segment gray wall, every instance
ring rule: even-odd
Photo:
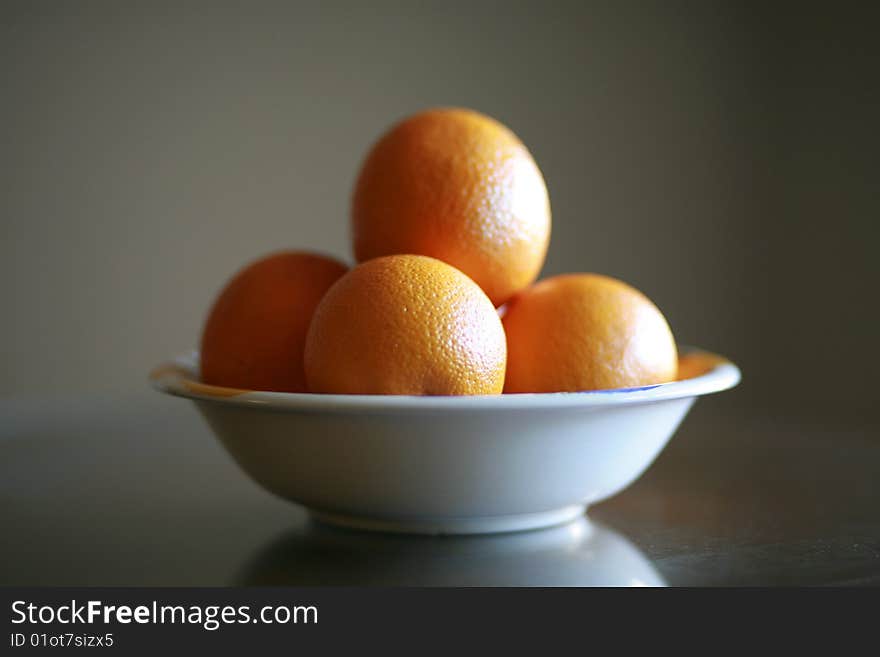
[[[877,214],[876,113],[870,20],[842,9],[827,17],[820,9],[770,12],[736,3],[409,3],[398,5],[349,1],[329,8],[281,3],[189,3],[3,2],[0,17],[0,226],[0,290],[4,310],[0,324],[0,395],[141,389],[150,366],[195,344],[203,315],[222,282],[243,263],[270,250],[292,246],[323,250],[350,260],[347,214],[350,189],[362,155],[384,128],[406,114],[431,105],[469,105],[507,122],[531,148],[548,181],[554,214],[553,237],[544,274],[596,270],[626,279],[656,299],[680,340],[726,353],[744,367],[744,384],[720,403],[733,411],[747,407],[804,413],[825,410],[864,417],[877,396],[872,387],[877,364]]]

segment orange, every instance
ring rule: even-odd
[[[551,219],[549,200],[542,174],[528,150],[512,131],[492,118],[466,109],[433,109],[411,116],[390,129],[371,149],[357,179],[352,202],[352,224],[355,256],[358,263],[382,255],[413,253],[430,256],[451,264],[472,278],[497,306],[535,280],[543,265],[549,242]]]
[[[715,367],[727,361],[724,358],[713,354],[699,352],[695,352],[679,356],[677,378],[679,380],[684,380],[701,376],[705,374]]]
[[[303,360],[305,337],[315,308],[327,289],[347,271],[347,267],[331,258],[306,252],[285,251],[267,256],[249,265],[231,279],[214,302],[204,326],[201,343],[201,376],[204,383],[247,389],[292,392],[302,392],[306,390]]]
[[[453,267],[433,258],[415,255],[396,255],[373,259],[356,267],[333,285],[317,308],[307,338],[305,352],[305,370],[309,388],[311,392],[346,394],[452,395],[498,394],[502,392],[506,358],[505,335],[498,315],[490,300],[472,280]]]
[[[508,305],[503,320],[508,342],[508,365],[504,392],[508,393],[578,391],[635,387],[673,381],[677,374],[677,351],[671,330],[658,308],[642,293],[619,280],[595,274],[567,274],[543,280],[514,298]]]

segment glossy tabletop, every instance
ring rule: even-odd
[[[0,585],[539,585],[880,585],[880,437],[876,427],[805,424],[781,419],[719,414],[711,398],[698,402],[672,441],[645,475],[623,493],[590,509],[587,518],[551,529],[489,536],[457,537],[412,537],[335,529],[312,522],[301,508],[270,496],[247,479],[225,454],[191,404],[146,390],[106,397],[0,400],[0,519],[4,536],[0,550]]]

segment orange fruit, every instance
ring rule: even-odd
[[[415,255],[397,255],[373,259],[354,268],[333,285],[317,308],[306,340],[305,369],[309,390],[313,392],[347,394],[455,395],[500,394],[503,388],[506,356],[505,335],[498,315],[490,300],[474,282],[455,268],[436,259]]]
[[[704,375],[712,369],[727,361],[722,357],[707,353],[698,352],[680,355],[678,362],[677,380],[684,380]]]
[[[567,274],[543,280],[517,296],[509,303],[503,318],[508,344],[508,364],[504,391],[508,393],[578,391],[635,387],[673,381],[677,374],[677,351],[671,330],[658,308],[642,293],[619,280],[595,274]]]
[[[200,356],[202,381],[209,384],[256,390],[295,392],[306,391],[303,358],[305,338],[314,310],[328,288],[348,270],[346,266],[331,258],[306,252],[285,251],[267,256],[247,266],[229,281],[212,306],[203,329]]]
[[[419,254],[434,257],[458,268],[480,285],[496,306],[533,282],[541,270],[549,242],[551,215],[547,191],[541,172],[527,149],[514,133],[492,118],[466,109],[433,109],[411,116],[391,128],[371,149],[358,176],[352,202],[352,223],[355,257],[358,262],[390,254]]]

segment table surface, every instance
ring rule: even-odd
[[[238,471],[189,402],[147,391],[106,397],[0,400],[0,522],[3,528],[0,568],[1,585],[404,585],[505,586],[665,584],[676,585],[880,585],[880,436],[875,428],[810,425],[740,416],[720,417],[711,398],[698,403],[667,448],[645,475],[623,493],[591,508],[586,519],[547,530],[475,537],[409,537],[334,529],[313,522],[301,508],[265,493]]]

